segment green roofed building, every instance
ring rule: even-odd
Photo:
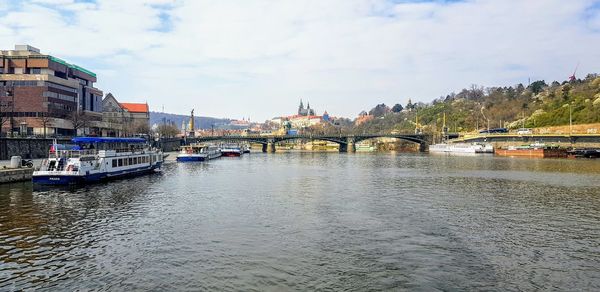
[[[100,133],[103,127],[102,120],[102,102],[103,92],[93,86],[97,79],[96,74],[91,71],[53,56],[40,53],[40,49],[27,45],[16,45],[14,50],[0,50],[0,122],[1,128],[0,136],[4,136],[8,133],[23,135],[65,136]]]

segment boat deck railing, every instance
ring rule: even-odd
[[[93,155],[91,156],[98,154],[97,150],[91,149],[93,150],[62,150],[50,151],[49,156],[49,157],[68,158],[78,158],[84,156]]]
[[[96,149],[72,150],[62,150],[50,151],[48,157],[53,158],[51,157],[66,158],[79,158],[85,156],[93,156],[97,155],[104,156],[111,156],[117,154],[145,154],[147,150],[143,149],[135,149],[123,148],[121,149],[100,150]]]

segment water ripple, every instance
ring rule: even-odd
[[[472,290],[512,291],[529,290],[600,290],[600,196],[599,185],[600,164],[596,161],[548,160],[409,155],[298,153],[282,153],[273,155],[254,154],[238,159],[223,159],[203,164],[167,164],[162,174],[72,189],[33,189],[30,183],[0,185],[0,290],[227,290],[273,291],[288,290]]]

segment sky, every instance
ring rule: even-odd
[[[273,117],[294,114],[301,98],[320,114],[326,109],[330,115],[354,118],[361,110],[368,110],[379,103],[405,105],[408,100],[428,102],[474,84],[485,86],[507,86],[540,79],[562,81],[572,74],[578,62],[578,77],[600,72],[600,0],[526,0],[414,1],[370,0],[238,0],[105,0],[87,1],[65,0],[1,0],[0,5],[0,50],[12,49],[15,44],[29,44],[41,49],[42,53],[50,54],[93,71],[98,75],[97,87],[124,102],[148,102],[152,110],[186,114],[195,109],[195,115],[264,121]]]

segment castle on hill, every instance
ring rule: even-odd
[[[310,108],[310,103],[307,103],[307,107],[305,109],[304,107],[302,99],[301,98],[300,103],[298,110],[298,115],[303,116],[314,116],[315,114],[315,110]]]

